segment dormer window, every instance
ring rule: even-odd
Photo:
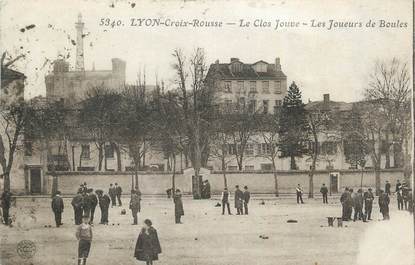
[[[231,71],[234,73],[242,72],[243,68],[243,64],[241,62],[237,61],[233,61],[231,64]]]

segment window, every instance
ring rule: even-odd
[[[263,100],[263,112],[264,114],[268,114],[269,104],[269,100]]]
[[[90,159],[90,146],[88,145],[82,145],[81,148],[81,158],[84,159]]]
[[[264,163],[266,164],[261,164],[261,170],[266,171],[271,171],[272,169],[272,164],[270,163]]]
[[[280,109],[282,105],[282,100],[275,100],[274,110],[274,114],[278,114]]]
[[[225,81],[225,92],[228,93],[232,93],[231,81]]]
[[[245,149],[245,154],[249,156],[253,156],[254,154],[254,144],[246,144]]]
[[[257,92],[256,89],[256,81],[250,81],[250,93],[256,93]]]
[[[32,156],[33,149],[32,142],[30,141],[25,141],[24,144],[24,155],[27,156]]]
[[[256,100],[250,100],[249,105],[249,112],[254,113],[256,110]]]
[[[254,166],[252,165],[245,165],[245,170],[254,170]]]
[[[277,94],[281,94],[281,81],[274,81],[274,93]]]
[[[228,166],[228,170],[230,171],[234,171],[238,170],[238,167],[236,166]]]
[[[262,144],[258,144],[258,154],[263,155],[267,154],[271,154],[271,145],[267,143],[260,143]]]
[[[234,144],[228,144],[228,154],[233,155],[237,154],[236,153],[236,145]]]
[[[232,107],[232,100],[225,100],[225,107],[226,111],[231,111]]]
[[[239,101],[238,104],[240,109],[244,109],[245,107],[245,98],[241,97],[240,99],[239,97]]]
[[[268,94],[269,92],[269,81],[263,81],[262,84],[262,91],[264,94]]]
[[[238,91],[239,93],[243,93],[244,94],[245,93],[244,86],[244,81],[238,81]]]
[[[105,148],[105,157],[108,158],[114,158],[114,150],[113,145],[106,145]]]
[[[322,154],[328,155],[332,155],[336,154],[337,148],[337,146],[335,142],[327,141],[325,142],[323,142],[321,146],[321,150]]]

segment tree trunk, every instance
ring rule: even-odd
[[[227,183],[226,170],[225,155],[222,155],[222,169],[224,184],[224,188],[227,188]]]
[[[381,188],[380,173],[381,175],[380,169],[380,165],[378,164],[374,166],[375,174],[375,181],[376,195],[379,195],[379,191]]]
[[[290,156],[290,169],[292,170],[296,170],[297,168],[295,158],[295,156]]]
[[[277,172],[274,159],[273,158],[272,165],[273,169],[274,181],[275,197],[279,197],[278,179]]]
[[[385,153],[385,167],[386,169],[390,168],[390,151],[389,138],[389,134],[387,131],[385,134],[385,146],[382,148],[386,148]]]
[[[122,162],[121,151],[118,145],[119,144],[113,143],[111,143],[116,153],[117,159],[117,171],[122,171]]]
[[[103,153],[103,145],[100,143],[98,146],[98,171],[101,171],[102,169]]]

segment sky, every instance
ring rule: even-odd
[[[351,0],[313,1],[309,0],[271,1],[163,1],[59,0],[4,0],[0,2],[1,48],[13,57],[23,53],[27,56],[15,64],[15,69],[24,73],[27,77],[25,96],[29,98],[45,94],[44,76],[52,69],[50,63],[60,55],[66,57],[73,68],[75,64],[75,47],[70,41],[76,38],[75,23],[80,12],[85,23],[84,53],[86,70],[90,70],[94,64],[97,70],[111,69],[111,58],[119,57],[127,62],[127,82],[134,83],[140,70],[146,69],[147,84],[154,84],[156,79],[163,80],[168,88],[173,88],[174,72],[172,68],[173,58],[172,53],[175,48],[180,48],[188,55],[199,46],[205,49],[209,65],[215,61],[228,62],[233,56],[248,64],[261,60],[273,63],[276,57],[280,58],[283,72],[287,75],[288,83],[295,81],[302,91],[304,101],[322,99],[324,93],[329,93],[332,100],[351,102],[362,99],[376,60],[387,61],[395,57],[411,66],[412,54],[412,0],[384,0],[380,2],[376,0],[359,1]],[[156,18],[178,20],[190,20],[195,19],[237,24],[218,28],[170,27],[144,27],[130,26],[131,18]],[[362,27],[328,29],[331,20],[342,22],[362,22]],[[307,23],[308,26],[275,28],[276,21]],[[125,26],[113,27],[100,26],[100,21],[107,18],[121,21]],[[378,27],[380,19],[395,24],[406,23],[406,27],[396,28],[382,28]],[[257,19],[271,23],[271,27],[255,27],[251,24]],[[250,27],[239,27],[240,19],[251,22]],[[310,27],[312,21],[327,23],[322,27]],[[376,23],[375,28],[365,27],[369,20]]]

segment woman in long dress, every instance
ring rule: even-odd
[[[134,257],[138,260],[146,262],[146,265],[153,265],[153,261],[158,260],[158,254],[162,253],[156,229],[152,227],[152,222],[148,218],[144,222],[144,226],[141,231],[138,237],[135,249]]]

